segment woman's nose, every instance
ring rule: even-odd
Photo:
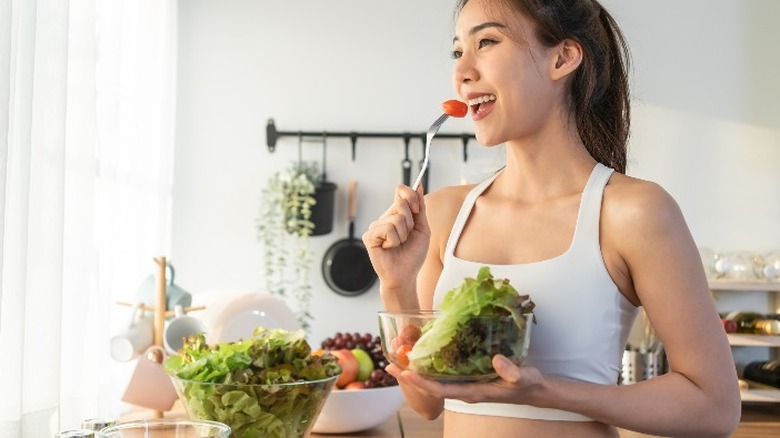
[[[453,70],[453,81],[455,85],[470,82],[478,79],[478,73],[470,58],[464,53],[460,58],[456,60]]]

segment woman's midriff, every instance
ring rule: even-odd
[[[617,429],[600,422],[590,421],[585,422],[575,421],[557,421],[477,415],[454,412],[444,410],[444,438],[469,438],[478,437],[501,438],[528,438],[551,437],[602,438],[620,438]]]

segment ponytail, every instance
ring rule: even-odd
[[[630,61],[629,51],[623,35],[613,18],[604,8],[594,1],[597,10],[600,29],[595,29],[585,38],[589,47],[584,47],[586,53],[590,52],[584,61],[585,65],[581,66],[575,74],[570,86],[570,95],[573,112],[580,136],[586,148],[595,159],[621,173],[626,173],[627,155],[627,145],[630,132],[630,98],[628,72]]]

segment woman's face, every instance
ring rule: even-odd
[[[453,46],[454,67],[453,72],[453,84],[458,95],[469,104],[477,138],[480,143],[489,146],[512,140],[528,138],[541,130],[554,106],[554,89],[548,73],[551,60],[552,50],[544,47],[536,40],[530,22],[524,17],[516,12],[500,14],[491,0],[470,0],[461,11],[458,18]]]

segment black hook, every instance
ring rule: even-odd
[[[403,184],[409,186],[411,183],[411,174],[412,162],[409,158],[409,148],[410,136],[408,133],[404,133],[403,137],[404,145],[404,158],[402,161],[402,180]]]
[[[352,161],[354,162],[356,159],[356,147],[358,136],[356,132],[351,132],[349,136],[351,141],[351,145]]]
[[[327,132],[323,130],[322,137],[322,164],[321,181],[323,182],[327,180],[326,175],[326,168],[327,146]]]
[[[302,153],[303,135],[301,131],[298,131],[298,163],[299,167],[301,166],[302,162]]]
[[[461,138],[462,139],[463,147],[463,161],[464,163],[468,161],[468,145],[470,138],[467,134],[463,134]]]

